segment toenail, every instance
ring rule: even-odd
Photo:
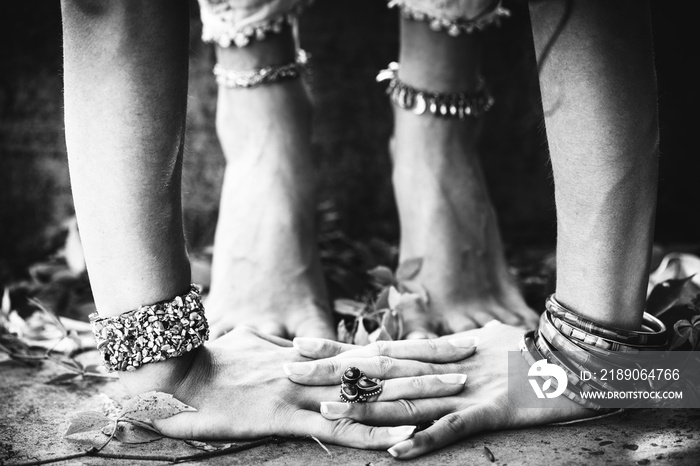
[[[321,349],[324,344],[324,340],[319,338],[298,337],[293,340],[293,346],[302,351],[309,352],[315,352]]]

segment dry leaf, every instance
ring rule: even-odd
[[[212,452],[210,451],[218,451],[227,449],[231,448],[237,444],[233,443],[215,444],[210,444],[205,442],[194,440],[184,440],[185,443],[191,446],[200,450]]]
[[[148,426],[144,427],[144,425],[135,423],[130,421],[119,421],[116,431],[114,433],[114,438],[123,443],[130,444],[137,444],[153,442],[164,437],[164,436]],[[112,426],[107,426],[102,429],[102,433],[106,435],[112,435]]]
[[[124,403],[120,417],[145,421],[156,419],[163,419],[171,417],[182,412],[194,412],[198,410],[187,405],[176,399],[170,394],[152,391],[144,394],[138,395],[128,400]]]
[[[79,433],[93,431],[98,431],[114,422],[102,413],[91,411],[88,412],[80,412],[72,419],[68,429],[64,435],[64,437]]]
[[[82,374],[78,373],[64,373],[47,381],[46,384],[58,384],[58,383],[70,380],[80,376]]]

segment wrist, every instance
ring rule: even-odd
[[[117,372],[122,383],[128,392],[133,395],[151,391],[158,391],[173,394],[177,392],[193,366],[193,362],[199,352],[204,351],[204,347],[198,347],[186,353],[179,357],[167,359],[167,360],[141,366],[133,371],[123,371]]]

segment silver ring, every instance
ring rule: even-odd
[[[357,403],[368,402],[371,397],[380,395],[383,390],[383,382],[379,379],[373,379],[366,376],[362,371],[355,367],[348,367],[343,373],[341,377],[340,398],[343,402],[350,403]]]

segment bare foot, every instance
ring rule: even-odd
[[[477,157],[476,142],[479,128],[477,122],[440,119],[425,115],[418,116],[408,111],[397,109],[395,113],[395,136],[392,147],[394,161],[393,180],[401,223],[400,260],[423,257],[423,266],[414,280],[427,289],[430,300],[428,314],[412,317],[407,324],[409,337],[428,337],[431,333],[446,334],[480,327],[495,319],[507,324],[536,326],[537,314],[528,308],[507,269],[495,213],[490,201]]]
[[[310,104],[301,82],[297,80],[251,89],[220,89],[218,101],[217,130],[227,162],[214,250],[211,291],[207,303],[207,312],[210,317],[212,336],[217,337],[239,325],[247,325],[264,332],[283,337],[306,336],[335,338],[316,242],[315,227],[315,172],[310,155],[310,136],[309,132]]]

